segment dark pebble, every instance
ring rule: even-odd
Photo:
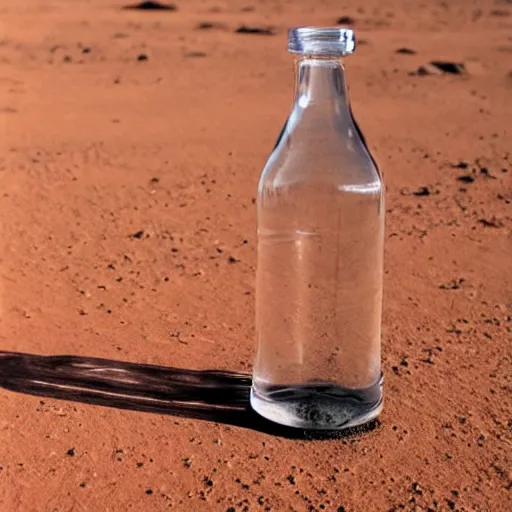
[[[267,35],[275,35],[275,31],[270,28],[254,27],[242,25],[234,31],[236,32],[234,33],[243,34]]]
[[[463,63],[458,63],[447,61],[431,61],[430,64],[438,69],[444,73],[451,74],[461,75],[466,73],[466,71]]]
[[[343,16],[339,18],[338,19],[336,23],[340,25],[354,25],[355,23],[355,19],[349,16]]]
[[[124,6],[123,9],[136,10],[150,10],[171,11],[176,11],[178,6],[171,4],[163,4],[159,2],[155,1],[144,1],[137,4],[129,5]]]
[[[396,53],[400,54],[409,55],[415,55],[417,52],[415,50],[405,47],[403,47],[396,50]]]
[[[439,288],[445,290],[453,290],[461,288],[461,286],[464,282],[464,278],[458,278],[460,279],[455,279],[451,281],[448,283],[440,285]]]
[[[421,196],[427,196],[431,195],[430,189],[428,187],[424,186],[422,187],[420,187],[417,191],[413,192],[413,195],[420,197]]]
[[[493,219],[489,220],[484,218],[480,219],[477,221],[482,224],[484,227],[488,227],[497,228],[501,227],[501,223],[498,221]]]
[[[201,22],[197,27],[197,29],[201,30],[220,29],[226,29],[226,26],[221,23],[213,22]]]

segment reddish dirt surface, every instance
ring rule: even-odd
[[[292,103],[293,59],[285,51],[287,27],[306,24],[333,25],[340,16],[352,16],[360,45],[346,63],[353,110],[383,171],[387,189],[387,221],[383,348],[386,402],[379,424],[370,433],[333,440],[299,440],[226,423],[113,408],[7,391],[5,353],[0,360],[0,511],[14,512],[210,510],[217,511],[362,511],[421,510],[512,511],[511,303],[512,97],[512,5],[510,0],[423,2],[404,0],[348,2],[179,1],[177,11],[122,10],[123,1],[3,0],[0,9],[0,210],[1,220],[0,285],[0,350],[32,354],[89,356],[172,367],[250,372],[254,351],[255,194],[259,174]],[[467,74],[411,75],[434,59],[465,63]],[[240,25],[275,28],[275,35],[234,33]],[[196,29],[201,22],[213,23],[212,28]],[[396,53],[405,46],[416,53]]]

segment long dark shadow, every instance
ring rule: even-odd
[[[264,419],[252,411],[249,404],[251,378],[250,374],[213,370],[193,370],[125,362],[114,360],[68,355],[50,356],[0,351],[0,387],[16,392],[109,407],[199,419],[246,428],[282,437],[300,439],[324,439],[344,437],[374,430],[378,425],[377,420],[362,428],[336,432],[310,432],[280,426]]]

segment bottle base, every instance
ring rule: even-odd
[[[341,430],[360,426],[376,418],[382,410],[383,405],[382,390],[382,378],[369,388],[361,389],[349,389],[326,383],[316,383],[298,386],[267,386],[253,385],[251,390],[250,401],[252,409],[266,419],[285,426],[309,430]]]

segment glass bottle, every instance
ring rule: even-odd
[[[355,39],[352,29],[303,27],[289,30],[288,51],[296,55],[296,88],[295,103],[260,178],[258,193],[258,248],[256,298],[256,325],[258,348],[254,369],[251,402],[253,409],[267,419],[284,425],[306,429],[341,429],[366,423],[378,415],[382,407],[382,385],[380,351],[384,215],[383,186],[380,174],[352,115],[348,99],[342,57],[355,51]]]

